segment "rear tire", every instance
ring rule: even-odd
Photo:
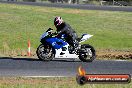
[[[87,44],[83,44],[82,46],[81,44],[81,49],[79,55],[79,59],[84,62],[91,62],[96,58],[96,54],[95,50],[91,45]]]
[[[55,58],[55,51],[54,53],[55,50],[51,47],[48,45],[46,45],[40,44],[37,49],[36,53],[39,59],[43,61],[49,61]]]

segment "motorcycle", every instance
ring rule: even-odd
[[[39,59],[43,61],[50,61],[56,58],[60,58],[58,57],[65,58],[79,58],[81,61],[86,62],[91,62],[96,58],[96,54],[95,50],[91,45],[87,44],[83,44],[81,45],[80,43],[85,41],[94,35],[87,34],[83,34],[82,37],[77,39],[77,40],[79,43],[78,49],[74,52],[76,53],[71,53],[71,52],[73,49],[73,47],[68,44],[65,40],[65,35],[62,35],[61,38],[59,38],[56,36],[54,36],[54,34],[52,32],[53,29],[49,28],[44,34],[43,33],[40,39],[41,44],[38,47],[36,51],[36,53]]]

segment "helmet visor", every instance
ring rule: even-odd
[[[56,26],[59,25],[59,20],[58,20],[54,22],[55,27]]]

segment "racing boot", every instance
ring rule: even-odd
[[[74,41],[74,45],[72,51],[71,49],[71,54],[77,54],[77,53],[79,49],[79,43],[76,41]]]

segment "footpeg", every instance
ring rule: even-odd
[[[66,53],[61,52],[60,55],[64,55]]]

